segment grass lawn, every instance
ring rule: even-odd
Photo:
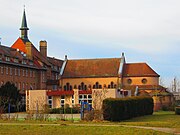
[[[164,133],[156,131],[144,129],[126,127],[118,126],[117,125],[141,126],[156,127],[161,127],[176,128],[178,132],[179,130],[180,132],[180,115],[176,115],[174,114],[176,113],[167,111],[168,112],[159,111],[161,112],[156,112],[152,115],[135,118],[128,120],[120,122],[110,122],[106,121],[100,122],[90,122],[78,121],[74,122],[70,121],[41,121],[29,120],[31,121],[25,120],[27,121],[0,120],[0,123],[5,123],[0,125],[0,135],[25,135],[23,134],[30,135],[49,135],[53,134],[82,135],[104,135],[102,134],[111,135],[157,135],[166,135],[166,133]],[[9,122],[12,125],[8,125]]]
[[[129,125],[144,126],[159,127],[179,128],[180,128],[180,115],[175,115],[175,112],[165,111],[161,111],[157,112],[154,112],[154,114],[149,116],[146,116],[134,118],[123,122],[119,122],[122,124]]]
[[[53,134],[57,135],[61,134],[68,135],[168,135],[170,134],[155,131],[151,130],[140,129],[134,128],[114,127],[107,127],[101,126],[103,127],[91,126],[70,126],[58,125],[54,126],[42,125],[5,125],[1,125],[0,130],[0,134],[3,135],[53,135]]]

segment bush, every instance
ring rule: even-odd
[[[175,107],[175,114],[180,115],[180,107]]]
[[[53,114],[65,114],[78,113],[80,112],[80,108],[77,107],[73,108],[68,107],[66,108],[62,107],[60,108],[54,108],[50,110],[50,113]]]
[[[151,115],[153,112],[154,105],[153,100],[151,97],[132,97],[128,98],[120,98],[112,99],[114,98],[105,99],[103,102],[103,116],[105,120],[114,121],[119,121],[128,119],[139,116],[147,115]]]

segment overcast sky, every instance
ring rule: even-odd
[[[39,49],[39,40],[46,40],[48,43],[48,55],[63,59],[64,59],[64,55],[68,55],[68,59],[89,58],[101,58],[120,57],[122,52],[124,51],[127,63],[146,62],[160,75],[168,87],[170,82],[174,76],[180,78],[180,12],[180,0],[51,0],[0,0],[0,36],[2,39],[2,44],[10,47],[20,35],[19,27],[20,29],[23,12],[23,5],[25,5],[28,26],[29,28],[29,38],[34,45]]]

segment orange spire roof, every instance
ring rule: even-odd
[[[15,49],[18,49],[23,52],[26,53],[25,45],[22,39],[20,38],[19,37],[16,41],[11,47]]]

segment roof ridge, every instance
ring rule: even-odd
[[[89,58],[85,59],[87,58],[74,59],[68,59],[68,61],[73,60],[80,60],[78,61],[85,60],[102,60],[115,59],[121,59],[121,57],[117,58]]]

